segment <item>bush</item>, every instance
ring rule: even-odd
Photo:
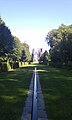
[[[14,62],[13,65],[13,69],[18,68],[19,68],[19,63],[18,62]]]
[[[16,68],[23,67],[24,65],[28,65],[28,62],[1,62],[0,65],[0,72],[3,72],[1,71],[6,72]]]
[[[11,68],[10,63],[6,62],[1,62],[0,65],[0,70],[4,72],[6,72],[10,70],[11,70]]]
[[[21,66],[22,68],[25,64],[25,62],[21,62]]]
[[[19,61],[20,66],[24,67],[22,66],[27,65],[30,63],[26,62],[22,62],[20,63]]]
[[[13,65],[13,69],[18,68],[22,66],[22,63],[20,62],[14,62]]]
[[[68,70],[69,69],[72,69],[72,62],[70,60],[67,65]]]
[[[11,69],[13,69],[13,65],[14,63],[13,62],[9,62],[9,63],[11,67]]]
[[[7,62],[7,70],[10,71],[11,70],[11,66],[9,62]]]
[[[63,66],[61,62],[55,62],[49,61],[49,66],[60,68]]]
[[[31,64],[31,61],[29,61],[28,64]]]
[[[24,62],[24,65],[28,65],[28,62]]]
[[[0,63],[0,73],[2,70],[1,71],[2,68],[2,63]]]

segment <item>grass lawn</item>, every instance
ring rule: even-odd
[[[70,71],[65,70],[61,69],[51,68],[47,66],[40,65],[38,66],[37,67],[40,79],[40,81],[42,88],[44,98],[45,102],[46,111],[48,116],[48,120],[72,120],[72,72]],[[26,99],[28,92],[29,87],[33,72],[35,66],[31,65],[23,68],[16,69],[13,71],[5,73],[0,73],[0,119],[3,120],[20,120],[21,118],[22,110],[23,112],[24,103]]]
[[[72,72],[67,70],[52,68],[47,67],[49,66],[39,66],[38,68],[39,78],[40,76],[40,81],[42,88],[44,98],[45,102],[46,111],[48,116],[48,120],[72,120]]]
[[[0,73],[0,120],[20,120],[21,118],[22,110],[23,112],[24,103],[26,99],[28,92],[29,87],[33,72],[32,70],[35,68],[31,66],[29,67],[20,68],[13,70],[15,71],[11,71],[6,73]]]

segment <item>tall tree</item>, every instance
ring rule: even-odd
[[[31,58],[32,63],[34,61],[34,57],[35,51],[33,47],[32,51]]]
[[[45,49],[45,52],[40,56],[39,61],[40,63],[47,64],[49,60],[49,55],[47,51]]]
[[[4,22],[1,18],[0,16],[0,61],[5,61],[6,59],[6,61],[10,60],[17,61],[25,59],[23,60],[28,61],[31,59],[31,58],[29,50],[29,45],[25,43],[22,44],[19,39],[20,38],[15,37],[17,36],[12,36],[10,29],[6,26]]]
[[[31,59],[31,57],[29,49],[29,45],[27,43],[23,43],[22,46],[22,53],[21,60],[24,61],[30,61]]]
[[[65,64],[69,64],[67,63],[72,62],[72,25],[67,26],[62,24],[58,29],[54,29],[48,33],[47,38],[46,36],[47,44],[50,45],[51,49],[50,48],[51,59],[55,64],[60,63],[61,65]]]
[[[3,58],[4,61],[5,58],[8,59],[9,55],[10,57],[13,52],[13,43],[14,41],[10,31],[10,29],[8,29],[8,28],[5,24],[1,18],[0,19],[0,58]]]
[[[13,36],[14,40],[13,47],[13,55],[12,56],[14,61],[19,61],[21,59],[22,51],[22,45],[19,39],[15,36]]]

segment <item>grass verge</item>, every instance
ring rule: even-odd
[[[71,72],[66,70],[53,68],[49,68],[48,66],[38,65],[37,67],[40,79],[40,81],[42,88],[44,98],[45,102],[46,110],[48,116],[48,120],[72,120],[72,74]],[[25,66],[24,68],[20,68],[16,69],[13,71],[5,73],[0,73],[0,119],[3,120],[20,120],[21,118],[22,111],[24,106],[24,103],[26,99],[28,92],[28,90],[32,76],[33,70],[35,66],[33,65],[29,65],[31,66]]]
[[[21,115],[23,110],[24,104],[25,101],[27,96],[30,83],[32,77],[33,71],[31,70],[35,69],[33,67],[35,66],[25,66],[24,68],[20,68],[16,69],[13,71],[8,72],[0,73],[0,119],[3,120],[19,120],[21,119]]]
[[[40,76],[40,81],[42,88],[44,98],[45,102],[46,110],[48,116],[48,120],[72,120],[72,72],[67,70],[62,69],[50,68],[47,66],[39,66],[38,68],[39,78]]]

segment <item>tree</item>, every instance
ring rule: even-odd
[[[32,63],[34,60],[34,54],[35,50],[33,48],[32,50],[31,59]]]
[[[38,51],[38,59],[40,59],[40,56],[41,58],[43,51],[41,47]]]
[[[66,64],[64,65],[66,65],[70,62],[72,62],[72,25],[67,26],[62,24],[58,29],[54,29],[48,33],[48,34],[46,38],[47,44],[50,45],[51,49],[50,50],[51,59],[54,64],[56,64],[60,63],[62,65]]]
[[[13,47],[13,56],[12,54],[13,61],[19,61],[21,59],[22,51],[22,45],[19,39],[15,36],[13,36],[14,40]]]
[[[3,61],[8,59],[9,57],[9,55],[10,57],[12,53],[13,55],[13,38],[11,34],[10,29],[8,29],[8,28],[5,24],[1,18],[0,19],[0,59],[1,57]]]
[[[12,35],[10,29],[6,26],[4,22],[1,18],[0,16],[0,61],[18,61],[22,60],[25,61],[23,60],[28,61],[31,59],[29,49],[29,45],[25,43],[22,44],[19,39],[20,38],[16,38],[18,37]],[[24,56],[25,54],[25,58]]]
[[[46,64],[48,64],[49,59],[49,55],[47,51],[45,49],[45,51],[41,56],[39,60],[39,63]]]
[[[22,52],[21,61],[30,61],[31,59],[29,48],[29,45],[27,43],[23,43],[22,46]]]

